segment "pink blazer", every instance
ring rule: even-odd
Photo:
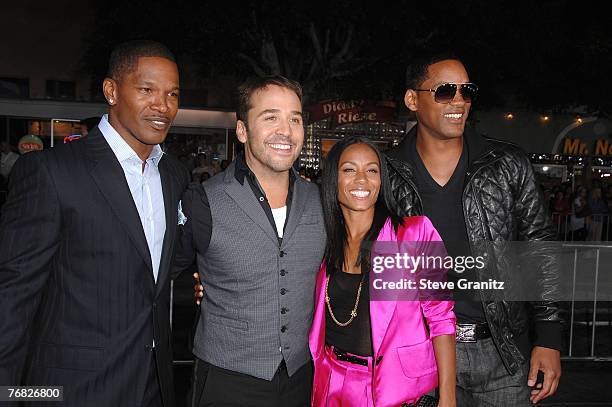
[[[380,361],[374,368],[372,386],[374,404],[378,407],[399,405],[416,401],[419,397],[438,385],[437,367],[431,338],[440,335],[455,335],[455,318],[452,301],[376,301],[370,300],[370,314],[374,360]],[[322,370],[323,364],[325,340],[325,306],[324,299],[326,268],[323,262],[317,277],[314,318],[309,337],[309,344],[314,362],[314,376],[312,405],[317,407],[325,405],[325,400],[319,400],[327,383],[327,374]],[[377,239],[379,241],[441,241],[441,238],[427,217],[422,216],[404,217],[404,225],[400,227],[396,236],[390,220],[386,222]],[[429,327],[428,335],[425,318]]]

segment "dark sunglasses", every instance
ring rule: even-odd
[[[466,103],[472,102],[476,97],[478,90],[478,86],[473,83],[443,83],[432,89],[413,89],[416,91],[426,91],[434,93],[434,99],[437,103],[448,104],[453,100],[459,87],[461,96]]]

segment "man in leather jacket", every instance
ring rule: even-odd
[[[431,55],[415,63],[408,71],[408,89],[404,97],[407,107],[416,114],[417,124],[399,145],[388,154],[392,185],[402,213],[406,215],[427,215],[440,233],[450,255],[489,255],[483,252],[481,242],[555,240],[555,235],[529,160],[524,152],[512,144],[479,136],[464,128],[477,87],[470,82],[466,69],[460,60],[450,55]],[[457,336],[457,406],[528,406],[554,394],[560,379],[561,315],[553,295],[556,273],[554,256],[546,251],[533,254],[539,260],[538,277],[544,288],[540,302],[516,302],[486,299],[482,292],[456,292]],[[505,276],[495,262],[488,262],[496,267],[486,267],[492,277]],[[470,277],[478,282],[484,276],[473,273]],[[544,374],[543,384],[537,379],[539,370]]]

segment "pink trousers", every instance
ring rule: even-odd
[[[372,357],[359,357],[368,361],[368,366],[366,366],[338,360],[331,347],[325,346],[324,360],[321,365],[321,369],[316,369],[314,379],[315,385],[313,396],[313,407],[374,407],[372,399]]]

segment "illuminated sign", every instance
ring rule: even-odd
[[[607,118],[593,116],[591,117],[576,119],[572,123],[562,130],[556,138],[552,150],[552,154],[560,154],[574,156],[589,156],[612,157],[612,122]]]
[[[64,143],[68,143],[68,142],[76,140],[82,137],[82,135],[78,134],[74,134],[76,135],[72,135],[64,137],[63,141]]]
[[[24,135],[19,141],[17,145],[19,152],[22,154],[32,151],[37,151],[43,149],[43,143],[41,139],[35,135]]]
[[[584,155],[607,156],[612,156],[612,144],[610,140],[602,139],[596,139],[590,150],[586,142],[584,142],[579,138],[565,138],[563,145],[562,154],[573,155]]]
[[[380,101],[376,102],[364,100],[340,100],[336,101],[331,101],[321,102],[305,109],[310,113],[309,118],[311,122],[316,122],[324,119],[331,118],[331,127],[364,122],[388,122],[394,120],[396,111],[396,103],[392,101]]]

